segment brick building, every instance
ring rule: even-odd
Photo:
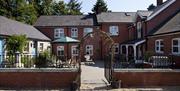
[[[120,53],[121,54],[125,55],[126,59],[127,60],[128,60],[132,59],[136,61],[137,60],[143,59],[144,53],[148,51],[154,51],[155,54],[155,44],[154,44],[156,33],[154,36],[154,33],[158,31],[162,31],[162,26],[171,26],[169,25],[164,25],[169,22],[170,22],[171,19],[176,16],[180,9],[180,1],[178,0],[168,0],[164,2],[162,1],[164,0],[157,0],[157,7],[154,9],[150,11],[144,10],[139,10],[136,12],[104,12],[97,15],[93,14],[85,15],[73,15],[51,16],[41,16],[34,25],[34,26],[47,36],[54,41],[62,36],[67,36],[80,41],[85,35],[86,34],[93,31],[103,31],[105,32],[114,40],[115,44],[115,53],[118,57]],[[82,56],[86,55],[87,54],[91,55],[92,58],[97,59],[103,59],[105,54],[107,54],[109,49],[108,49],[107,45],[103,43],[106,40],[102,40],[99,36],[92,36],[92,38],[89,37],[84,43],[83,46],[83,51]],[[68,46],[62,43],[52,43],[52,48],[53,54],[57,55],[61,55],[61,53],[66,56],[68,55],[72,56],[75,55],[77,56],[76,48],[77,44],[72,44],[68,45]],[[164,31],[168,31],[164,37],[167,35],[175,37],[175,36],[179,37],[178,35],[174,33],[170,33],[171,30],[166,30]],[[172,51],[163,52],[166,54],[164,55],[168,55],[172,54]],[[176,61],[180,58],[175,55]],[[179,43],[176,51],[178,50],[178,54],[179,52]],[[177,23],[177,26],[179,26],[179,23]],[[168,44],[169,47],[172,44]]]

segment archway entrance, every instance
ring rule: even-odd
[[[81,89],[92,89],[94,90],[105,89],[109,83],[111,79],[112,71],[112,65],[115,48],[114,47],[114,42],[108,34],[102,31],[98,30],[90,33],[89,33],[85,36],[83,38],[80,43],[79,50],[79,57],[81,61]],[[109,56],[110,54],[112,56]],[[108,55],[109,57],[107,58]]]

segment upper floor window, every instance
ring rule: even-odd
[[[57,46],[57,56],[64,56],[64,46]]]
[[[115,36],[119,35],[119,31],[118,26],[110,26],[109,28],[109,32],[111,36]]]
[[[176,38],[172,40],[172,53],[175,54],[180,54],[180,38]]]
[[[71,28],[71,37],[75,37],[74,38],[78,37],[78,29],[76,28]]]
[[[71,49],[72,56],[78,56],[78,51],[77,46],[72,46]]]
[[[84,34],[82,35],[86,36],[88,33],[93,32],[93,29],[91,28],[84,28]]]
[[[54,30],[54,38],[57,38],[64,37],[64,29],[62,28],[57,28],[55,29]]]
[[[142,23],[141,22],[137,22],[137,38],[141,38],[142,36],[141,37],[142,33]]]
[[[93,55],[93,45],[86,45],[86,54],[89,55]]]
[[[163,53],[164,51],[164,44],[162,39],[158,39],[160,40],[156,40],[155,43],[155,51],[158,53]]]

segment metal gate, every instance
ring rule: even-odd
[[[111,59],[112,55],[107,55],[106,57],[105,55],[104,66],[105,72],[104,70],[105,74],[104,72],[105,76],[105,77],[109,83],[112,81],[113,65],[113,61],[112,57]]]

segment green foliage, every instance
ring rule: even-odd
[[[6,17],[20,21],[28,24],[32,24],[36,21],[37,17],[37,13],[33,5],[26,2],[28,1],[24,0],[0,0],[1,4],[0,2],[0,15],[6,16]]]
[[[83,3],[79,3],[78,0],[70,0],[67,5],[68,13],[70,15],[81,15],[83,13],[80,12],[81,8],[81,4]]]
[[[39,54],[39,56],[35,59],[35,63],[36,67],[40,67],[38,68],[43,67],[47,67],[50,62],[51,64],[52,59],[51,61],[50,52],[48,51],[44,51],[44,52]]]
[[[92,10],[95,14],[98,14],[102,12],[107,12],[108,11],[107,4],[103,1],[105,0],[97,0],[97,1]]]
[[[150,11],[154,9],[155,8],[157,7],[153,4],[149,5],[149,7],[147,9]]]
[[[27,44],[27,39],[25,35],[13,35],[7,38],[6,46],[7,44],[6,48],[8,51],[8,53],[13,54],[18,51],[18,52],[22,53],[24,48],[25,48],[26,42]]]
[[[83,14],[80,12],[81,8],[81,3],[78,2],[78,0],[71,0],[66,4],[65,5],[64,1],[57,1],[59,2],[52,0],[0,0],[0,15],[5,16],[12,19],[29,24],[34,24],[34,22],[38,19],[36,18],[42,15],[68,15],[66,14],[73,15],[78,15]]]
[[[55,3],[54,1],[53,6],[53,15],[67,15],[68,14],[68,10],[66,4],[62,1],[57,2],[59,3]]]

